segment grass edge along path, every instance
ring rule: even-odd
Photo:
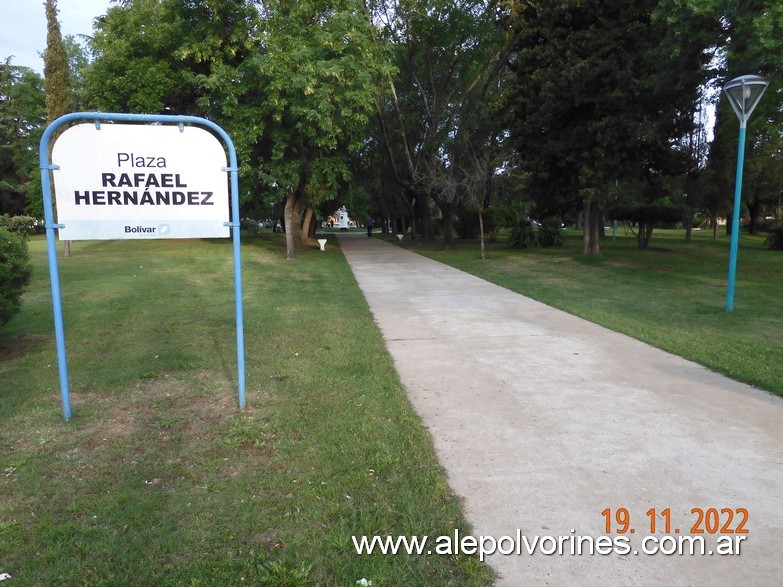
[[[714,371],[779,395],[783,395],[783,272],[783,254],[763,248],[764,235],[754,236],[743,234],[740,239],[734,313],[728,314],[725,309],[729,238],[722,235],[713,242],[711,231],[695,231],[691,243],[684,242],[684,230],[656,230],[649,250],[637,250],[634,235],[618,235],[616,243],[609,237],[601,242],[601,256],[587,258],[581,254],[581,234],[574,230],[565,231],[565,244],[562,248],[513,250],[503,235],[487,246],[487,259],[481,260],[477,241],[459,241],[454,249],[445,251],[438,245],[428,246],[402,241],[409,249],[541,302],[696,362]]]
[[[326,251],[304,250],[296,262],[285,262],[283,234],[242,238],[247,370],[247,409],[236,409],[236,359],[231,247],[229,241],[111,241],[73,243],[73,258],[60,260],[63,303],[74,419],[63,423],[60,407],[45,246],[39,236],[30,241],[35,273],[21,312],[0,334],[0,570],[11,574],[14,585],[353,585],[364,577],[376,587],[387,585],[491,585],[492,571],[472,556],[356,555],[351,536],[445,535],[470,533],[458,498],[451,492],[427,432],[409,402],[366,303],[333,236]]]

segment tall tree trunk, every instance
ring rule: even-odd
[[[294,193],[289,193],[286,198],[284,210],[285,237],[286,239],[286,256],[287,260],[294,260],[296,257],[296,249],[294,243],[294,232],[293,228],[295,221],[294,217],[295,201],[296,197]]]
[[[301,246],[304,247],[309,246],[310,242],[309,242],[315,235],[315,217],[313,208],[308,206],[305,211],[300,240]]]
[[[591,203],[587,200],[583,200],[582,219],[583,245],[583,255],[589,255],[591,246],[590,241],[591,236],[590,229],[590,213]]]
[[[692,237],[693,223],[695,213],[695,209],[694,205],[689,207],[689,212],[687,220],[685,241],[690,242]]]
[[[443,216],[443,227],[444,231],[443,236],[443,248],[449,250],[453,248],[454,242],[454,227],[454,207],[453,203],[440,200],[435,200]]]
[[[747,204],[749,215],[749,224],[748,233],[754,235],[758,233],[758,220],[761,213],[762,203],[757,193],[754,193],[752,197],[748,199]]]
[[[443,216],[444,231],[443,248],[451,250],[454,246],[454,215],[453,206],[451,206],[449,212]]]
[[[302,216],[304,209],[304,202],[294,191],[287,195],[285,204],[284,213],[286,240],[286,256],[287,260],[294,260],[296,257],[296,250],[301,248],[302,244],[301,239]]]
[[[639,222],[639,231],[637,235],[637,241],[639,249],[647,249],[651,238],[654,227],[654,222]]]
[[[482,207],[480,206],[478,210],[479,219],[480,237],[480,245],[481,259],[485,261],[485,249],[484,232],[484,228]]]
[[[600,254],[600,236],[603,230],[602,224],[602,211],[600,206],[595,199],[586,199],[583,203],[583,255],[596,255]]]
[[[399,216],[397,219],[397,229],[396,234],[406,234],[410,226],[410,221],[409,223],[410,216]]]
[[[416,215],[419,221],[421,230],[421,241],[424,243],[431,244],[434,240],[433,228],[428,196],[424,194],[418,194],[416,198]]]
[[[600,242],[604,235],[604,221],[603,208],[598,201],[592,203],[591,210],[593,217],[591,218],[592,234],[592,238],[594,253],[590,253],[596,255],[600,254]]]

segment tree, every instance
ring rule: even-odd
[[[450,188],[463,184],[463,174],[477,161],[494,161],[486,155],[495,147],[504,130],[493,112],[498,103],[495,97],[499,89],[498,80],[504,68],[508,44],[507,16],[500,3],[484,0],[380,0],[372,4],[374,17],[392,48],[397,73],[389,76],[376,99],[378,115],[377,142],[385,149],[391,173],[418,219],[423,240],[431,241],[433,237],[430,207],[431,199],[441,209],[444,221],[444,243],[448,248],[452,240],[452,220],[455,207],[467,196],[464,191]]]
[[[371,128],[363,149],[353,154],[351,185],[348,194],[353,196],[346,204],[350,212],[354,213],[357,206],[362,207],[361,198],[365,198],[363,203],[369,217],[385,220],[380,224],[383,232],[390,231],[403,234],[407,228],[407,222],[412,212],[409,204],[395,178],[389,164],[385,150],[379,141],[371,123]],[[327,205],[330,209],[326,215],[330,214],[339,206],[335,203]],[[389,227],[388,220],[392,220],[394,224]]]
[[[259,179],[257,142],[264,125],[257,108],[266,96],[258,71],[257,54],[261,49],[258,44],[259,14],[254,2],[248,0],[181,2],[174,0],[127,0],[109,8],[106,15],[96,20],[94,34],[89,44],[94,57],[84,74],[87,98],[101,110],[138,113],[179,114],[205,117],[221,125],[230,135],[236,147],[240,164],[241,198],[246,201],[265,193]]]
[[[617,180],[636,180],[684,172],[688,166],[685,154],[675,146],[691,130],[693,106],[705,76],[706,49],[699,37],[687,38],[678,27],[671,24],[666,9],[678,9],[676,23],[695,22],[676,1],[643,0],[639,2],[555,2],[534,0],[518,6],[515,18],[517,41],[512,61],[517,83],[510,102],[513,106],[512,135],[524,169],[528,174],[528,188],[542,207],[565,209],[581,205],[584,222],[583,253],[599,254],[606,197]]]
[[[60,26],[57,17],[58,10],[55,0],[46,0],[45,4],[47,23],[47,47],[44,53],[44,87],[46,99],[47,122],[50,123],[69,112],[70,106],[70,72],[68,66],[68,59],[60,30]],[[70,257],[70,241],[64,241],[64,253],[65,257]],[[51,137],[53,145],[55,137]]]
[[[783,138],[780,127],[775,128],[768,123],[754,126],[755,133],[751,142],[750,156],[746,162],[743,181],[743,192],[748,212],[748,233],[753,234],[759,233],[759,224],[766,214],[777,208],[780,202],[780,197],[783,192]],[[767,97],[774,99],[774,95]]]
[[[748,212],[750,232],[757,232],[757,222],[766,210],[770,210],[777,204],[779,195],[783,189],[783,176],[780,171],[783,148],[783,110],[781,106],[781,88],[783,84],[783,40],[783,7],[775,0],[713,0],[716,5],[712,7],[715,16],[723,25],[725,34],[717,80],[720,85],[737,76],[752,73],[768,76],[772,83],[749,121],[745,157],[745,174],[742,193]],[[738,120],[722,95],[717,112],[715,136],[709,158],[708,168],[712,171],[722,195],[721,204],[730,220],[734,188],[737,148]],[[728,234],[732,229],[729,221],[726,228]]]
[[[93,107],[86,92],[86,86],[84,78],[87,69],[89,65],[89,54],[82,38],[82,42],[71,34],[62,39],[68,59],[68,64],[70,75],[70,88],[71,92],[70,105],[72,111],[88,111]]]
[[[259,14],[255,3],[250,0],[180,2],[176,0],[126,0],[110,7],[105,16],[96,19],[94,34],[88,43],[94,59],[84,70],[86,99],[100,110],[118,112],[191,115],[210,119],[226,130],[236,147],[240,170],[240,198],[244,210],[269,210],[269,203],[278,197],[261,182],[259,163],[262,149],[258,144],[265,122],[257,109],[266,94],[258,69],[258,53],[262,48],[258,45]]]
[[[38,144],[46,119],[44,101],[43,82],[40,76],[29,68],[13,66],[10,58],[0,64],[0,215],[5,214],[17,215],[26,210],[30,211],[37,217],[43,216],[34,212],[40,209],[40,189],[38,155]]]
[[[110,7],[105,15],[96,21],[96,29],[90,43],[95,58],[86,73],[85,78],[89,97],[99,110],[136,113],[171,113],[194,114],[195,92],[182,71],[187,68],[177,54],[186,31],[179,14],[175,12],[172,2],[155,0],[131,0],[120,5]]]
[[[300,235],[306,210],[335,195],[350,177],[350,153],[362,147],[376,81],[376,70],[384,66],[364,6],[359,0],[268,1],[258,4],[250,0],[232,0],[219,3],[204,1],[184,3],[174,0],[128,0],[120,6],[113,6],[99,24],[92,45],[96,57],[87,74],[90,95],[100,107],[136,112],[175,112],[207,117],[219,123],[231,135],[238,152],[244,199],[250,206],[267,210],[269,202],[286,199],[287,256],[292,259],[305,236]]]
[[[637,245],[639,249],[648,249],[655,226],[661,224],[673,224],[682,220],[683,216],[683,207],[671,201],[674,196],[671,186],[666,186],[662,177],[656,182],[649,181],[640,183],[635,186],[624,186],[625,196],[631,195],[635,191],[642,191],[643,193],[612,204],[608,211],[612,219],[631,222],[631,229],[637,237]],[[632,226],[636,225],[636,231]]]
[[[355,0],[306,0],[297,2],[282,1],[265,3],[264,26],[261,41],[264,50],[258,59],[261,76],[268,94],[258,110],[266,123],[261,142],[268,150],[263,154],[261,166],[265,183],[284,192],[286,200],[285,211],[287,258],[293,260],[301,240],[301,225],[305,209],[333,197],[350,176],[349,155],[363,146],[378,76],[388,68],[375,40],[368,16],[362,3]]]
[[[60,26],[57,17],[58,12],[56,0],[46,0],[45,4],[47,23],[47,47],[44,53],[44,86],[46,97],[47,118],[50,123],[61,116],[69,112],[70,104],[70,71],[68,65],[68,58],[60,30]]]

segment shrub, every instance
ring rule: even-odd
[[[470,239],[478,237],[480,232],[479,217],[478,209],[474,208],[461,210],[458,215],[455,224],[455,230],[460,239]],[[485,235],[491,235],[495,230],[495,226],[490,216],[485,212],[482,217],[483,219],[483,226]]]
[[[620,204],[611,208],[609,212],[611,219],[627,221],[638,224],[637,243],[639,249],[647,249],[655,226],[660,225],[665,226],[680,222],[684,214],[683,209],[679,206],[671,203],[667,197],[651,202],[636,202],[628,204]]]
[[[516,225],[519,220],[519,216],[516,210],[512,207],[496,206],[491,206],[484,210],[483,215],[485,234],[489,242],[496,242],[500,228],[510,228]]]
[[[32,267],[30,263],[26,236],[15,234],[0,226],[0,326],[6,324],[21,308],[21,300],[24,290],[29,283],[32,272]]]
[[[513,228],[519,221],[519,214],[515,208],[506,206],[491,206],[484,211],[485,222],[489,217],[496,228]]]
[[[756,225],[757,232],[771,232],[778,228],[779,224],[778,221],[773,218],[765,218],[758,221]]]
[[[779,225],[768,233],[769,234],[764,243],[766,247],[772,250],[783,250],[783,225]]]
[[[474,238],[478,235],[479,227],[477,212],[474,208],[473,210],[463,210],[458,213],[454,222],[454,229],[460,239],[469,239]]]
[[[562,226],[562,219],[558,217],[552,217],[544,220],[538,232],[538,242],[541,247],[559,247],[563,245],[564,241],[561,234]]]
[[[250,218],[240,218],[240,228],[243,230],[254,233],[259,233],[261,226],[261,222],[257,220]]]
[[[35,218],[28,216],[16,216],[2,215],[0,218],[0,227],[7,229],[9,232],[24,236],[29,236],[36,233],[43,228],[41,223]]]
[[[432,228],[434,236],[439,236],[443,235],[444,231],[444,221],[442,217],[437,217],[432,219]],[[375,225],[378,226],[380,229],[380,225]]]
[[[534,247],[538,245],[538,234],[532,222],[528,220],[522,219],[512,230],[510,241],[511,247],[517,249],[524,249]]]

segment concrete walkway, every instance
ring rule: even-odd
[[[413,405],[428,428],[453,490],[462,497],[475,536],[524,538],[549,553],[559,538],[564,554],[528,554],[522,541],[519,554],[490,556],[487,560],[498,573],[497,585],[783,585],[783,400],[713,373],[704,368],[472,276],[366,235],[344,234],[338,240],[372,310]],[[668,507],[674,540],[689,535],[699,516],[691,510],[717,508],[720,526],[737,529],[747,512],[746,534],[732,534],[721,542],[740,547],[740,555],[719,555],[712,512],[699,524],[706,549],[714,555],[643,554],[644,536],[662,537]],[[576,537],[618,536],[615,512],[624,507],[630,515],[629,554],[590,554],[587,542]],[[661,544],[645,541],[648,549],[677,547],[668,539]],[[606,532],[604,510],[611,509],[612,532]],[[649,509],[656,509],[656,533],[651,533]],[[730,508],[735,514],[731,522],[721,508]],[[514,547],[507,539],[500,544],[504,550]]]

